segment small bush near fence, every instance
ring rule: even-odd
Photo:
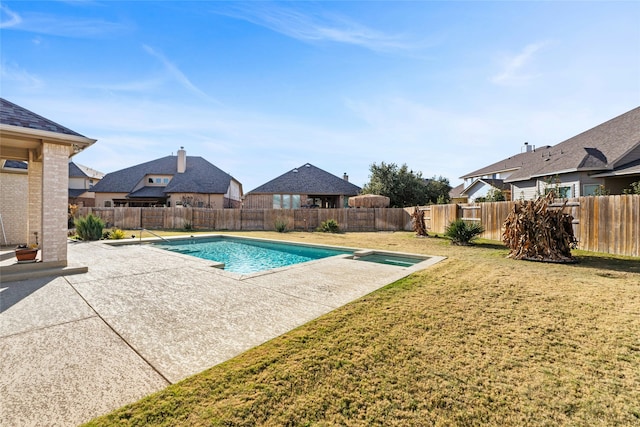
[[[85,217],[78,218],[74,221],[77,235],[83,240],[87,240],[91,241],[95,240],[99,240],[102,238],[102,234],[105,223],[102,219],[92,214],[90,214]]]
[[[275,220],[274,225],[276,231],[280,233],[283,233],[287,231],[287,222],[285,219],[279,218]]]
[[[334,233],[339,233],[340,229],[339,230],[339,225],[336,220],[330,219],[329,220],[323,221],[317,229],[317,231],[323,232]]]
[[[472,241],[486,231],[480,222],[466,221],[461,219],[457,219],[449,224],[445,229],[444,237],[451,239],[451,243],[457,245],[470,245]]]

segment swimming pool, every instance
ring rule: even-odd
[[[166,241],[152,244],[156,247],[178,253],[189,255],[208,260],[223,263],[225,271],[243,274],[253,273],[338,255],[353,253],[353,249],[328,248],[258,240],[224,237],[215,237],[215,238]]]

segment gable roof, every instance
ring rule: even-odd
[[[0,98],[0,123],[3,124],[57,133],[62,134],[84,137],[84,136],[70,129],[41,116],[15,104],[3,98]]]
[[[69,161],[69,177],[94,178],[101,179],[105,174],[83,165],[81,165],[71,161]]]
[[[167,156],[107,174],[94,186],[93,191],[99,192],[130,193],[146,175],[171,175],[172,178],[166,187],[159,187],[163,193],[174,193],[178,192],[212,194],[226,194],[233,177],[218,168],[200,156],[186,156],[186,169],[184,173],[177,173],[178,156]]]
[[[312,194],[335,195],[356,195],[360,192],[361,188],[353,184],[342,178],[340,178],[310,164],[310,162],[287,172],[272,180],[254,189],[246,194],[257,194],[261,193],[272,194]]]
[[[460,177],[462,179],[478,177],[506,171],[515,170],[520,168],[536,157],[536,152],[550,148],[548,145],[540,148],[532,148],[531,151],[526,151],[496,162],[490,165],[477,170]]]
[[[537,155],[527,164],[507,178],[506,182],[512,182],[576,171],[611,171],[640,157],[640,106],[632,110],[547,149],[536,151]]]
[[[505,183],[503,179],[491,179],[481,178],[473,181],[468,187],[464,188],[464,190],[460,192],[460,196],[468,195],[470,190],[474,187],[482,184],[502,191],[506,190],[510,190],[510,185]]]
[[[456,198],[461,197],[461,193],[463,192],[464,188],[464,183],[462,183],[457,186],[452,188],[449,192],[449,197],[452,198]]]

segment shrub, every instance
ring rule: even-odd
[[[113,228],[109,234],[108,238],[112,240],[117,240],[126,238],[125,232],[124,231],[117,228]]]
[[[279,218],[275,220],[275,230],[278,232],[283,233],[287,231],[287,222],[285,219]]]
[[[459,245],[470,245],[472,241],[485,231],[481,223],[477,222],[466,221],[461,219],[457,219],[449,224],[445,229],[444,235],[450,239],[451,239],[452,244]]]
[[[183,227],[184,231],[192,231],[193,229],[192,223],[188,221],[185,221]]]
[[[317,229],[317,231],[324,232],[333,233],[337,233],[340,231],[339,228],[339,224],[333,219],[328,219],[330,220],[323,221]]]
[[[640,194],[640,181],[636,181],[636,182],[631,183],[629,189],[624,189],[623,192],[625,194]]]
[[[75,220],[74,223],[76,227],[76,232],[79,237],[83,240],[100,240],[105,223],[102,219],[92,214],[90,214],[85,217],[82,217]]]

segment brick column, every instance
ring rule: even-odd
[[[40,238],[42,251],[42,262],[67,262],[67,225],[68,203],[68,166],[69,150],[67,146],[44,142],[43,147],[42,196],[42,237]]]
[[[43,163],[35,160],[31,151],[28,166],[28,204],[27,219],[28,223],[27,228],[27,244],[36,244],[36,238],[34,233],[38,232],[38,244],[41,244],[42,228],[42,186]]]

